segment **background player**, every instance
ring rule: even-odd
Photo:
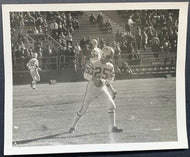
[[[40,76],[38,72],[38,71],[42,69],[39,67],[39,63],[37,59],[38,55],[37,53],[33,53],[33,58],[29,60],[29,61],[26,65],[30,71],[30,76],[31,74],[32,80],[31,87],[34,89],[36,89],[36,84],[39,80],[40,82]]]
[[[101,50],[102,49],[98,48],[98,41],[95,39],[94,38],[91,42],[92,46],[91,55],[90,62],[97,61],[95,60],[100,60],[101,56]]]
[[[114,54],[114,50],[110,47],[104,47],[102,50],[102,55],[100,60],[97,60],[89,63],[84,73],[84,77],[89,81],[87,85],[86,91],[82,106],[78,112],[69,131],[69,132],[73,133],[76,129],[78,123],[80,119],[86,112],[89,107],[90,104],[97,98],[102,98],[104,102],[108,104],[108,111],[111,122],[111,131],[114,132],[121,132],[124,130],[117,128],[115,118],[115,114],[116,106],[106,86],[106,85],[111,83],[114,79],[114,69],[113,64],[109,62],[113,56]]]

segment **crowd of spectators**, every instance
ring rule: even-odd
[[[131,50],[132,46],[134,50],[142,48],[146,50],[148,45],[154,53],[155,52],[163,51],[167,53],[178,51],[177,50],[177,45],[178,21],[179,11],[177,10],[137,10],[133,11],[129,10],[131,11],[118,11],[118,14],[122,16],[125,22],[125,32],[117,32],[115,36],[115,40],[121,44],[123,46],[127,42],[127,46],[126,44],[127,50],[121,52],[126,53],[132,52]],[[131,43],[132,42],[135,44],[131,45]],[[129,34],[133,34],[134,35],[129,35]]]
[[[48,34],[55,40],[64,51],[70,51],[70,47],[74,47],[72,40],[72,35],[75,30],[79,30],[80,26],[79,27],[78,17],[82,16],[82,12],[76,11],[72,12],[11,12],[10,16],[11,28],[12,41],[13,59],[13,65],[20,64],[21,70],[25,69],[25,66],[22,66],[31,58],[32,54],[27,52],[31,51],[37,52],[39,57],[58,56],[59,51],[55,47],[53,44],[43,43],[43,40],[46,40]],[[30,35],[37,36],[33,39],[35,40],[31,39],[33,44],[29,44],[29,38],[25,35]],[[41,38],[43,35],[43,39]]]
[[[98,25],[100,30],[104,32],[111,33],[112,31],[112,27],[111,23],[109,19],[108,20],[104,20],[104,18],[102,12],[100,12],[97,16],[97,18],[94,13],[91,13],[91,14],[89,18],[90,24],[93,25]]]
[[[82,15],[82,12],[13,12],[10,14],[11,20],[12,46],[13,65],[20,64],[20,70],[26,69],[26,62],[31,58],[33,53],[37,52],[40,57],[53,57],[68,56],[64,60],[68,68],[79,68],[83,65],[82,58],[89,60],[92,48],[91,43],[91,36],[84,36],[77,44],[73,44],[73,33],[80,29],[78,18]],[[114,61],[117,65],[120,54],[133,54],[128,56],[130,60],[139,60],[138,50],[142,49],[147,50],[149,46],[153,52],[158,52],[163,51],[167,53],[178,51],[177,50],[178,15],[178,10],[134,10],[132,11],[118,11],[118,14],[124,18],[125,24],[125,31],[123,32],[117,31],[115,35],[115,40],[108,44],[103,38],[96,38],[99,44],[98,47],[102,49],[106,45],[112,46],[115,50]],[[94,13],[91,14],[89,20],[91,25],[98,25],[100,29],[106,30],[108,32],[113,30],[109,19],[105,22],[101,11],[96,17]],[[50,34],[59,46],[56,46],[42,42],[46,37],[42,40],[39,36],[44,34]],[[53,60],[52,59],[41,61],[45,66],[41,68],[57,68],[48,64]],[[26,34],[38,35],[36,40],[31,43],[30,38],[26,37]],[[54,47],[60,47],[57,49]]]

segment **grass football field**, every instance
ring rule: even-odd
[[[176,78],[170,78],[166,79],[162,78],[154,78],[150,79],[142,79],[118,80],[113,83],[114,87],[118,92],[115,102],[117,107],[116,116],[117,125],[124,130],[122,133],[110,133],[110,123],[107,111],[107,106],[97,100],[92,103],[88,111],[81,120],[75,133],[68,133],[69,129],[79,107],[81,106],[85,91],[86,82],[79,82],[59,83],[55,85],[43,84],[37,84],[37,90],[30,89],[30,85],[23,85],[13,86],[13,145],[18,147],[23,146],[46,146],[72,144],[93,144],[116,143],[164,142],[173,141],[177,141],[176,116]]]

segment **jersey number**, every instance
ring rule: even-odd
[[[96,77],[96,76],[101,74],[102,73],[103,74],[102,77],[104,79],[108,78],[110,70],[107,68],[96,67],[95,70],[94,76]]]

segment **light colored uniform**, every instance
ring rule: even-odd
[[[97,61],[95,60],[100,60],[101,56],[101,49],[100,49],[96,47],[97,48],[92,49],[91,54],[90,62]]]
[[[106,85],[107,83],[111,83],[114,79],[114,69],[113,65],[109,62],[105,63],[107,64],[103,64],[99,61],[101,60],[97,60],[93,62],[91,62],[88,64],[84,73],[84,78],[88,80],[89,81],[87,85],[86,90],[85,96],[83,102],[83,104],[81,108],[78,112],[78,115],[82,116],[87,110],[91,102],[92,102],[98,98],[103,99],[104,103],[106,103],[108,106],[108,111],[114,111],[116,108],[116,106],[112,98],[112,97],[108,91]],[[104,85],[101,87],[96,87],[92,79],[95,76],[99,77],[104,80]]]
[[[31,76],[34,81],[40,81],[40,76],[38,72],[39,67],[39,63],[37,59],[36,58],[32,58],[32,60],[31,58],[27,64],[28,69],[29,68]]]

